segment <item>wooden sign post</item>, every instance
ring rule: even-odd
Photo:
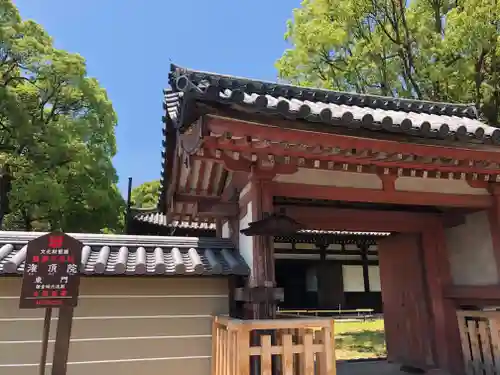
[[[45,375],[46,359],[52,312],[52,308],[59,308],[59,314],[52,366],[52,375],[65,375],[70,341],[73,310],[77,305],[79,292],[81,255],[83,244],[74,238],[63,233],[53,232],[37,238],[29,242],[27,246],[26,258],[19,307],[23,309],[46,308],[44,323],[42,349],[39,375]]]

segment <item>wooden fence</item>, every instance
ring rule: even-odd
[[[252,374],[269,375],[336,375],[334,345],[334,323],[332,319],[319,318],[259,320],[241,320],[224,317],[215,317],[213,321],[212,344],[212,375],[248,375]]]
[[[463,356],[467,375],[500,375],[500,312],[471,311],[459,310],[457,314],[460,333]]]

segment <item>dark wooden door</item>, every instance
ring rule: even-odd
[[[342,264],[338,262],[327,261],[323,262],[319,261],[318,264],[318,295],[319,309],[337,309],[344,304],[343,277],[342,272]]]
[[[427,289],[424,274],[423,257],[420,238],[419,234],[395,234],[379,242],[379,259],[385,329],[388,354],[388,359],[401,364],[418,368],[425,369],[434,365],[431,323]]]

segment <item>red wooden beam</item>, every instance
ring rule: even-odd
[[[445,297],[451,299],[459,301],[457,302],[464,301],[496,301],[497,305],[500,301],[500,284],[496,284],[494,285],[468,286],[464,286],[454,285],[444,288],[444,293]]]
[[[254,162],[242,157],[238,159],[228,155],[215,147],[211,148],[202,148],[203,152],[203,155],[192,155],[193,160],[209,160],[223,165],[226,170],[234,172],[244,172],[248,173],[252,171],[257,174],[261,174],[263,178],[268,178],[265,176],[280,174],[292,174],[298,171],[298,164],[275,164],[267,163],[270,165],[262,165],[262,159],[258,162]],[[207,143],[211,145],[211,142]]]
[[[231,180],[222,193],[221,198],[224,201],[228,201],[232,199],[234,194],[240,192],[247,184],[249,180],[249,173],[243,172],[233,172]]]
[[[203,201],[206,202],[212,203],[216,203],[220,201],[220,197],[214,196],[208,196],[200,194],[198,194],[192,193],[194,194],[186,193],[178,193],[174,195],[174,201],[178,203],[195,203]]]
[[[358,209],[345,209],[326,207],[321,207],[282,205],[278,205],[275,210],[284,209],[286,215],[297,221],[306,227],[306,229],[331,230],[366,231],[383,232],[418,232],[437,224],[441,223],[442,218],[440,214],[407,212],[401,211],[364,210]]]
[[[201,216],[218,217],[220,218],[236,216],[239,214],[239,207],[238,202],[219,202],[221,203],[208,202],[198,202],[196,205],[196,210],[197,214]]]
[[[294,158],[303,158],[307,160],[305,167],[313,168],[311,159],[324,162],[314,169],[326,169],[326,161],[333,161],[338,164],[348,163],[366,167],[390,168],[395,169],[399,168],[425,170],[429,172],[438,171],[445,173],[465,173],[490,174],[498,173],[498,170],[486,168],[471,167],[462,163],[462,165],[445,165],[430,163],[424,163],[385,159],[379,159],[375,156],[369,157],[353,156],[312,153],[308,151],[285,148],[280,145],[273,144],[260,147],[253,147],[242,139],[231,143],[223,142],[218,138],[213,136],[205,136],[203,145],[205,154],[210,154],[211,150],[217,149],[240,153],[252,153],[261,157],[269,155],[280,156],[288,156]],[[229,159],[228,168],[234,168],[235,161],[226,155],[220,157],[222,158]],[[405,150],[406,155],[414,152],[410,150]],[[209,156],[202,156],[206,159],[213,158]],[[306,144],[307,140],[301,141]]]
[[[364,138],[344,135],[300,130],[241,121],[242,120],[224,118],[211,115],[207,117],[206,125],[210,131],[220,134],[228,132],[234,136],[242,137],[249,136],[265,140],[295,142],[300,144],[321,145],[325,145],[328,147],[339,147],[343,149],[365,149],[390,153],[409,153],[420,156],[430,156],[447,158],[461,160],[470,160],[500,162],[500,153],[492,151],[479,150],[464,148],[455,148],[439,145],[425,145],[413,143],[405,143],[397,141]],[[288,126],[293,127],[293,121]]]
[[[270,186],[273,196],[278,196],[296,198],[303,198],[352,202],[362,202],[428,206],[486,208],[492,206],[493,202],[493,198],[489,195],[467,195],[421,192],[389,191],[359,188],[352,188],[336,187],[290,183],[284,183],[272,182]]]

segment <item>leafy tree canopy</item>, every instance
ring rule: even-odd
[[[5,218],[4,229],[86,231],[90,232],[119,230],[123,223],[124,202],[116,186],[117,176],[111,160],[116,153],[115,132],[117,117],[105,91],[94,78],[87,77],[85,61],[80,55],[66,52],[55,48],[51,39],[40,25],[30,20],[22,20],[11,0],[0,0],[0,167],[12,176],[12,187],[9,197],[10,212]]]
[[[490,124],[498,125],[500,106],[500,48],[499,19],[500,2],[491,0],[303,0],[301,8],[294,10],[293,19],[289,21],[285,38],[292,45],[277,62],[280,77],[296,84],[318,86],[331,89],[437,101],[475,103]]]
[[[139,208],[156,208],[159,200],[161,186],[160,185],[160,180],[153,180],[155,181],[146,182],[134,188],[131,193],[131,199],[132,207]]]

